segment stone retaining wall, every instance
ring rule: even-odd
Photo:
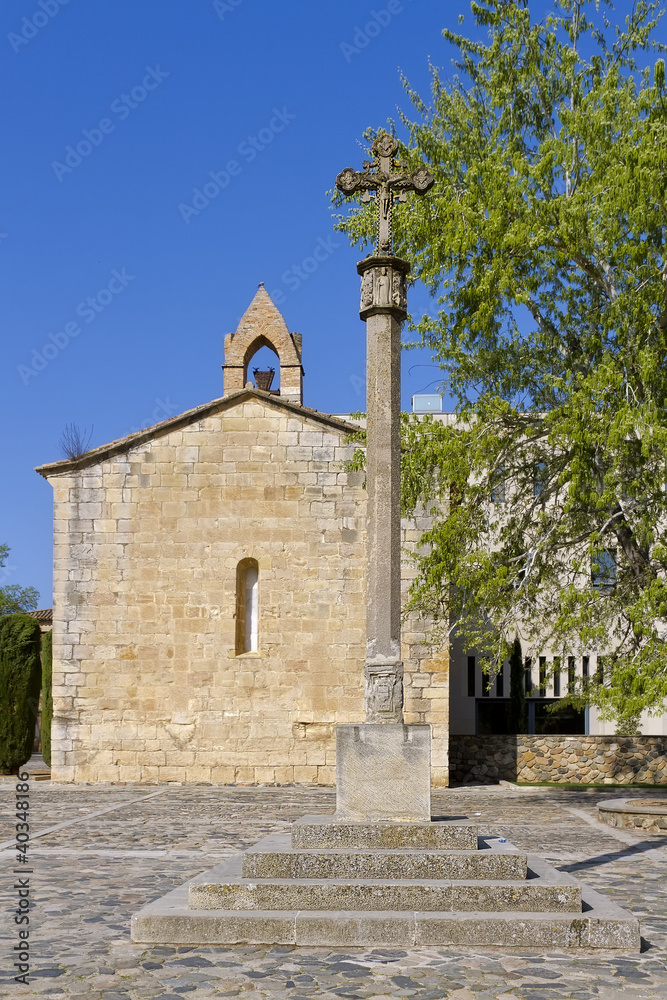
[[[473,783],[490,784],[502,779],[521,782],[566,782],[622,784],[637,782],[652,784],[667,784],[667,736],[543,736],[531,735],[465,736],[450,736],[450,781],[454,783]]]

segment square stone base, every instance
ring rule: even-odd
[[[408,725],[397,723],[367,723],[356,725],[338,725],[336,731],[337,761],[336,765],[337,781],[336,818],[371,821],[428,822],[431,818],[430,780],[431,730],[429,725]]]

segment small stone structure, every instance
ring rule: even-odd
[[[494,838],[479,837],[477,828],[465,821],[397,822],[346,821],[337,815],[303,816],[288,832],[269,835],[253,847],[145,906],[132,917],[132,941],[137,944],[165,944],[190,946],[239,944],[335,947],[535,947],[543,949],[640,951],[639,921],[608,898],[579,883],[571,874],[557,871],[540,858],[520,852],[510,844]]]
[[[611,799],[598,803],[598,819],[602,822],[614,827],[621,828],[639,829],[652,833],[667,833],[667,795],[651,797],[651,793],[647,793],[643,796]]]
[[[302,338],[300,334],[290,332],[282,316],[276,308],[261,282],[258,291],[235,332],[225,336],[225,359],[223,367],[224,396],[243,390],[248,380],[248,369],[250,361],[261,347],[268,347],[277,354],[280,366],[280,397],[296,403],[302,403],[302,392],[303,372],[301,356],[302,348]]]
[[[504,780],[523,782],[573,782],[585,784],[627,784],[632,783],[667,784],[667,736],[587,736],[489,735],[469,736],[450,736],[450,780],[455,783],[476,783],[489,784]]]

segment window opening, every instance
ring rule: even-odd
[[[529,696],[532,692],[533,687],[532,682],[532,662],[530,657],[525,657],[525,694]]]
[[[574,656],[570,656],[568,659],[568,694],[574,694],[576,681],[576,662]]]
[[[546,663],[546,656],[539,656],[539,697],[546,697],[546,676],[547,672]]]
[[[237,655],[248,652],[254,652],[258,650],[258,622],[259,618],[258,597],[258,562],[253,559],[244,559],[238,564],[237,571],[236,630],[236,651]]]
[[[475,697],[475,689],[476,669],[475,656],[468,656],[467,673],[467,688],[469,697]]]

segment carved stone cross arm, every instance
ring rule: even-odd
[[[364,161],[364,171],[360,172],[348,167],[338,175],[336,182],[337,189],[347,196],[362,191],[362,201],[369,202],[371,190],[376,192],[377,220],[377,237],[375,254],[381,256],[392,255],[392,209],[395,194],[399,201],[405,201],[408,191],[421,195],[427,192],[434,183],[434,179],[425,167],[421,167],[411,172],[402,164],[395,163],[394,157],[398,149],[398,142],[390,134],[385,133],[375,139],[372,149],[375,158],[372,162]]]

